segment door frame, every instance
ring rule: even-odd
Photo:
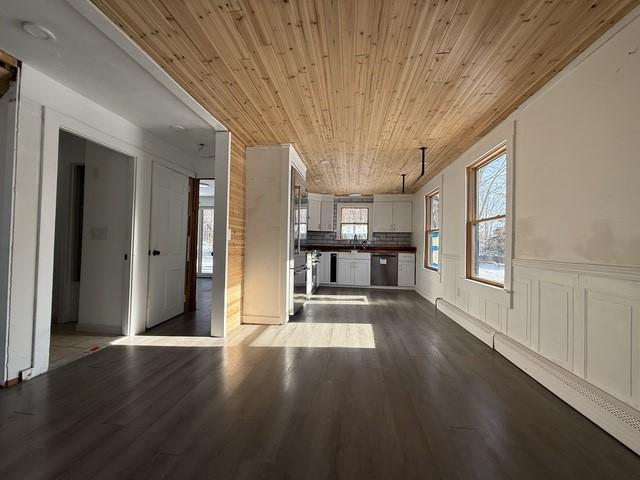
[[[36,282],[34,306],[33,365],[33,375],[38,375],[48,370],[51,333],[51,323],[55,234],[55,222],[57,202],[58,164],[58,153],[60,130],[65,131],[131,158],[130,218],[129,235],[127,298],[124,307],[126,315],[123,315],[122,334],[127,335],[131,330],[133,267],[132,249],[135,241],[136,185],[136,176],[139,154],[138,150],[104,132],[54,110],[44,105],[43,110],[43,127],[40,174],[41,186],[39,200],[38,233],[36,256]]]

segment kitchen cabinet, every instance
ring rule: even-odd
[[[398,253],[398,286],[400,287],[415,286],[415,254],[411,253]]]
[[[318,267],[318,276],[320,284],[331,284],[331,254],[338,254],[335,252],[320,252],[319,262]]]
[[[338,256],[338,266],[337,283],[341,285],[366,286],[370,285],[370,253],[340,253]]]
[[[321,231],[334,231],[334,202],[333,198],[329,199],[323,199],[321,202],[321,225],[320,227]]]
[[[334,199],[333,195],[328,195],[309,193],[308,196],[308,212],[307,231],[334,231],[333,218],[334,212]]]
[[[308,202],[308,210],[307,231],[321,231],[321,200],[309,197]]]
[[[405,196],[399,195],[374,195],[373,214],[373,232],[405,232],[410,233],[412,230],[412,202],[407,200]]]
[[[373,232],[393,232],[393,202],[374,202],[373,213]]]

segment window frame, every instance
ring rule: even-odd
[[[441,252],[441,211],[441,197],[440,188],[437,187],[425,195],[425,223],[424,236],[423,259],[423,268],[436,272],[440,272],[442,262],[441,257],[441,253],[439,253],[439,261],[437,269],[431,265],[431,250],[429,247],[429,237],[432,232],[438,232],[439,244],[439,252]],[[433,228],[432,221],[432,201],[435,196],[438,196],[439,209],[438,224],[438,228]]]
[[[508,225],[510,217],[510,196],[509,155],[509,151],[506,143],[502,143],[488,152],[466,168],[467,188],[467,208],[466,231],[466,279],[499,288],[506,289],[507,283],[510,279],[507,274],[507,269],[509,264],[508,257],[510,254],[510,229]],[[473,275],[474,254],[473,247],[473,230],[475,225],[504,218],[505,226],[504,279],[502,283],[493,281]],[[477,171],[482,167],[487,165],[504,154],[506,156],[505,161],[506,168],[505,175],[505,194],[506,202],[504,215],[500,215],[479,219],[477,217]]]
[[[366,241],[370,240],[372,237],[371,227],[372,217],[372,212],[373,204],[369,203],[337,203],[337,215],[335,229],[336,227],[336,238],[340,240],[353,240],[348,238],[343,238],[342,233],[342,208],[367,208],[367,236]],[[364,225],[364,223],[360,223],[360,225]]]

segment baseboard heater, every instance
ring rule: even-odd
[[[440,298],[436,308],[492,348],[557,396],[636,453],[640,455],[640,411],[620,401],[565,369],[555,364],[450,303]]]

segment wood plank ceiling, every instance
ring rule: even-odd
[[[397,192],[405,172],[412,191],[438,172],[515,109],[590,44],[640,2],[634,0],[188,0],[92,0],[96,5],[128,34],[177,81],[246,144],[294,143],[309,167],[309,190],[339,194]],[[429,148],[427,175],[418,182],[420,153],[418,148],[424,144]]]

